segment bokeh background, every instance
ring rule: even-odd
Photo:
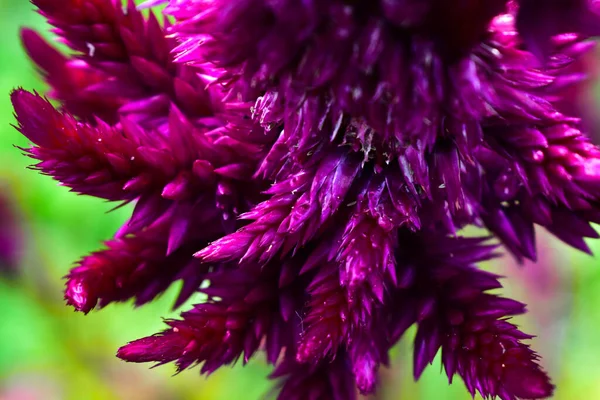
[[[8,94],[16,86],[43,91],[44,87],[21,47],[18,38],[19,28],[27,26],[47,32],[47,26],[27,0],[0,0],[0,197],[7,199],[18,222],[23,245],[19,250],[17,266],[0,265],[0,400],[155,400],[200,399],[204,400],[259,399],[266,397],[273,384],[266,379],[269,369],[260,357],[245,367],[226,368],[207,378],[192,370],[173,376],[174,368],[170,365],[151,370],[145,365],[123,363],[114,356],[117,348],[126,342],[162,330],[161,318],[177,315],[171,309],[177,290],[173,289],[151,304],[135,310],[131,304],[111,305],[104,310],[84,316],[65,306],[62,297],[63,277],[74,263],[87,252],[100,248],[124,220],[129,210],[111,211],[112,205],[102,201],[75,195],[48,178],[26,169],[30,160],[23,156],[17,146],[28,146],[27,142],[9,125],[14,122]],[[516,320],[526,331],[541,336],[531,344],[544,357],[544,364],[559,386],[554,399],[600,399],[600,262],[592,257],[576,252],[539,231],[539,264],[520,267],[507,258],[486,266],[507,276],[505,293],[530,305],[529,317]],[[439,359],[426,372],[418,385],[411,380],[411,330],[394,352],[392,368],[383,371],[383,388],[373,399],[433,400],[470,398],[459,379],[450,389],[441,371]],[[596,116],[594,97],[594,93],[581,99]],[[600,254],[600,241],[589,243]]]

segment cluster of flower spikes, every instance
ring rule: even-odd
[[[526,311],[522,304],[487,292],[501,287],[498,277],[478,269],[476,264],[494,257],[496,246],[485,239],[456,236],[468,224],[488,229],[517,259],[536,259],[534,225],[540,225],[570,245],[589,252],[583,238],[598,236],[590,223],[600,223],[600,150],[589,142],[566,96],[585,77],[576,60],[594,46],[588,39],[600,29],[592,3],[585,0],[546,0],[541,10],[537,1],[349,0],[171,0],[166,10],[176,22],[161,27],[154,16],[144,17],[131,1],[125,9],[118,0],[33,0],[74,54],[67,57],[56,51],[31,30],[22,32],[25,47],[44,75],[61,109],[39,96],[19,89],[12,94],[19,130],[35,144],[24,152],[40,162],[34,167],[77,192],[123,203],[135,202],[134,214],[104,249],[81,260],[68,276],[66,300],[80,312],[133,298],[138,305],[152,300],[176,280],[184,280],[177,306],[199,289],[208,299],[168,323],[169,329],[121,347],[117,356],[133,362],[176,363],[179,371],[201,363],[205,374],[264,349],[279,381],[281,399],[349,399],[376,390],[379,366],[388,364],[389,350],[410,326],[417,324],[413,370],[417,379],[440,350],[449,381],[458,373],[470,393],[507,400],[547,398],[554,389],[525,340],[532,338],[507,320]]]
[[[20,131],[37,145],[24,151],[38,161],[36,169],[55,178],[75,192],[123,203],[135,202],[134,214],[104,249],[85,258],[69,274],[66,292],[66,301],[85,313],[97,306],[134,298],[137,306],[150,301],[179,279],[184,282],[177,304],[182,304],[199,286],[213,266],[192,258],[194,251],[237,228],[236,216],[250,207],[261,195],[261,184],[249,180],[262,156],[263,143],[271,139],[261,130],[252,135],[248,107],[233,102],[223,105],[219,90],[206,89],[207,81],[214,78],[173,62],[171,51],[175,44],[154,16],[144,17],[132,1],[124,8],[120,1],[37,0],[33,3],[55,28],[53,32],[75,52],[67,57],[48,45],[35,31],[23,30],[22,37],[25,48],[51,86],[50,96],[62,104],[59,110],[38,94],[16,89],[12,96]]]

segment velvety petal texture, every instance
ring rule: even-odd
[[[458,376],[472,395],[509,400],[549,398],[555,389],[529,342],[534,337],[521,331],[510,318],[526,312],[523,303],[500,296],[500,278],[477,266],[506,252],[520,261],[537,259],[535,232],[540,226],[573,247],[590,253],[585,239],[599,237],[592,224],[600,223],[600,150],[588,138],[588,124],[572,100],[588,84],[585,57],[590,57],[600,25],[597,2],[582,0],[419,0],[149,0],[139,7],[119,0],[33,0],[71,52],[63,55],[31,29],[21,32],[24,47],[50,87],[48,98],[18,88],[11,94],[19,131],[33,143],[22,151],[36,161],[33,167],[75,192],[133,206],[132,216],[103,248],[81,259],[67,276],[65,300],[84,314],[114,302],[133,300],[136,306],[152,301],[176,281],[182,281],[176,308],[198,291],[206,299],[167,323],[164,331],[123,345],[117,356],[129,362],[175,363],[179,371],[198,365],[204,375],[264,350],[281,400],[353,399],[377,391],[380,369],[389,365],[389,352],[410,326],[416,325],[413,372],[416,380],[439,353],[450,383]],[[487,237],[463,237],[460,230],[472,226],[488,232]],[[166,18],[139,11],[166,3]]]

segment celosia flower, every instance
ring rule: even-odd
[[[411,325],[417,324],[413,370],[417,379],[439,350],[449,379],[459,374],[470,393],[507,400],[547,398],[554,389],[525,340],[532,339],[508,320],[526,310],[523,304],[487,292],[501,287],[498,277],[478,269],[475,264],[493,258],[497,246],[482,239],[457,237],[457,231],[472,224],[486,229],[519,260],[536,258],[534,225],[540,225],[571,246],[589,252],[584,238],[599,237],[590,224],[600,222],[600,150],[589,141],[574,109],[564,106],[571,87],[585,80],[577,60],[592,48],[598,22],[595,7],[583,0],[549,0],[538,19],[533,1],[298,0],[171,0],[166,10],[176,20],[162,29],[154,16],[144,17],[130,2],[125,12],[117,0],[33,1],[75,53],[72,57],[59,54],[32,31],[23,31],[24,45],[52,88],[50,95],[62,104],[58,110],[39,95],[17,90],[12,94],[20,131],[35,144],[24,152],[40,162],[35,167],[79,193],[135,205],[134,214],[104,249],[85,258],[68,275],[66,301],[82,311],[133,298],[138,306],[153,299],[176,280],[184,280],[177,306],[198,289],[208,296],[162,332],[130,343],[119,350],[118,357],[135,362],[175,363],[179,371],[200,363],[205,374],[264,349],[281,382],[280,399],[351,399],[376,390],[380,366],[389,364],[388,351]]]
[[[40,1],[36,4],[70,46],[78,52],[70,59],[55,51],[33,31],[25,30],[23,36],[25,47],[44,72],[52,88],[52,96],[62,102],[63,108],[60,112],[38,95],[17,89],[12,96],[21,132],[39,146],[26,150],[30,156],[40,161],[36,166],[41,172],[51,175],[76,192],[120,202],[137,201],[133,214],[106,249],[84,258],[68,277],[66,301],[85,313],[96,305],[136,298],[137,305],[152,300],[175,280],[185,280],[178,305],[193,293],[211,267],[192,258],[193,251],[235,228],[235,217],[260,195],[260,184],[246,184],[261,154],[261,142],[270,138],[261,132],[255,134],[256,143],[246,142],[248,131],[239,129],[247,123],[242,119],[245,109],[232,104],[222,107],[219,94],[205,90],[206,83],[187,67],[172,64],[170,45],[154,16],[144,19],[132,3],[124,10],[118,1],[84,1],[65,0],[58,2]]]

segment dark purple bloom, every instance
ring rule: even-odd
[[[232,363],[242,356],[246,363],[264,342],[269,362],[275,363],[286,346],[292,346],[298,324],[294,312],[301,307],[301,292],[293,284],[284,284],[278,274],[278,265],[272,264],[260,270],[250,271],[243,270],[214,272],[207,277],[211,283],[210,287],[201,290],[209,296],[207,303],[196,305],[193,309],[182,314],[183,320],[166,321],[171,328],[158,335],[138,340],[120,349],[118,354],[121,358],[134,361],[153,361],[166,362],[175,361],[180,371],[203,361],[202,372],[209,373],[224,365]]]
[[[23,247],[23,232],[20,219],[12,200],[5,193],[0,196],[0,274],[10,277],[17,273]],[[2,189],[6,190],[3,186]]]
[[[456,232],[471,225],[486,229],[518,259],[536,259],[535,224],[576,248],[589,251],[584,239],[598,237],[591,224],[600,222],[600,150],[589,141],[576,107],[568,105],[574,89],[586,81],[580,60],[594,45],[588,39],[597,33],[595,8],[583,1],[548,0],[537,20],[533,1],[298,0],[171,0],[166,11],[176,19],[162,27],[152,14],[145,18],[130,2],[125,11],[117,0],[33,1],[75,53],[70,57],[57,52],[32,31],[23,31],[24,45],[52,88],[50,95],[61,103],[59,110],[39,95],[16,89],[12,96],[20,131],[35,144],[24,151],[38,162],[35,167],[78,193],[135,205],[132,217],[103,249],[86,257],[69,273],[65,298],[80,312],[133,298],[137,306],[152,300],[176,280],[184,280],[177,306],[198,290],[208,299],[185,312],[163,332],[130,343],[119,350],[118,357],[135,362],[175,363],[179,371],[200,364],[204,374],[242,359],[245,363],[261,348],[280,379],[280,399],[348,399],[377,390],[379,368],[389,363],[388,352],[410,326],[417,324],[413,372],[417,379],[439,351],[449,380],[459,374],[470,393],[507,400],[548,398],[554,389],[526,341],[532,338],[510,322],[510,317],[526,312],[523,304],[488,292],[501,287],[497,276],[478,269],[476,264],[495,257],[498,246],[484,239],[459,237]]]
[[[73,57],[66,57],[55,50],[31,30],[23,30],[22,35],[23,43],[29,55],[38,66],[52,88],[51,95],[61,102],[66,111],[83,120],[92,120],[98,117],[109,124],[117,123],[120,115],[127,115],[136,120],[156,126],[161,126],[172,103],[192,118],[212,116],[215,107],[219,107],[219,100],[211,101],[209,92],[204,90],[205,83],[187,67],[173,63],[171,52],[175,42],[166,38],[157,18],[152,14],[146,20],[131,1],[124,7],[121,0],[32,0],[40,12],[56,28],[52,30],[66,44],[76,52]]]
[[[172,63],[169,45],[160,26],[152,15],[146,20],[131,2],[125,12],[119,1],[99,1],[83,2],[66,0],[60,3],[39,1],[40,11],[57,27],[57,31],[77,53],[70,59],[54,50],[32,31],[23,31],[24,44],[32,57],[47,74],[47,79],[53,89],[51,94],[64,105],[60,111],[38,95],[19,90],[11,94],[20,131],[38,146],[26,150],[30,157],[40,160],[35,168],[53,177],[76,192],[125,203],[137,201],[133,214],[106,250],[88,256],[70,273],[65,299],[79,310],[87,312],[99,302],[103,305],[135,297],[138,305],[152,300],[175,280],[184,279],[179,305],[192,294],[204,277],[195,273],[210,267],[195,268],[200,263],[191,257],[192,252],[236,227],[236,214],[246,209],[260,193],[261,183],[247,183],[261,157],[262,143],[269,137],[261,132],[255,135],[256,143],[247,142],[247,122],[243,119],[248,107],[232,104],[222,107],[219,95],[204,89],[206,85],[195,72]],[[140,35],[130,33],[131,29],[141,31]]]
[[[532,338],[510,323],[507,317],[524,313],[526,307],[518,302],[487,293],[486,291],[501,288],[499,277],[474,267],[475,263],[492,257],[495,246],[485,245],[481,239],[461,239],[437,238],[433,235],[416,238],[410,234],[400,238],[404,245],[399,249],[398,258],[404,261],[405,265],[400,267],[402,287],[394,296],[393,304],[403,304],[402,310],[390,311],[395,316],[392,337],[396,337],[415,321],[419,325],[415,340],[414,375],[418,378],[427,364],[431,363],[441,347],[442,361],[450,382],[454,374],[460,375],[473,397],[477,390],[484,398],[497,396],[503,399],[533,399],[547,397],[553,387],[537,363],[538,357],[523,341]],[[405,311],[412,309],[412,316]]]

